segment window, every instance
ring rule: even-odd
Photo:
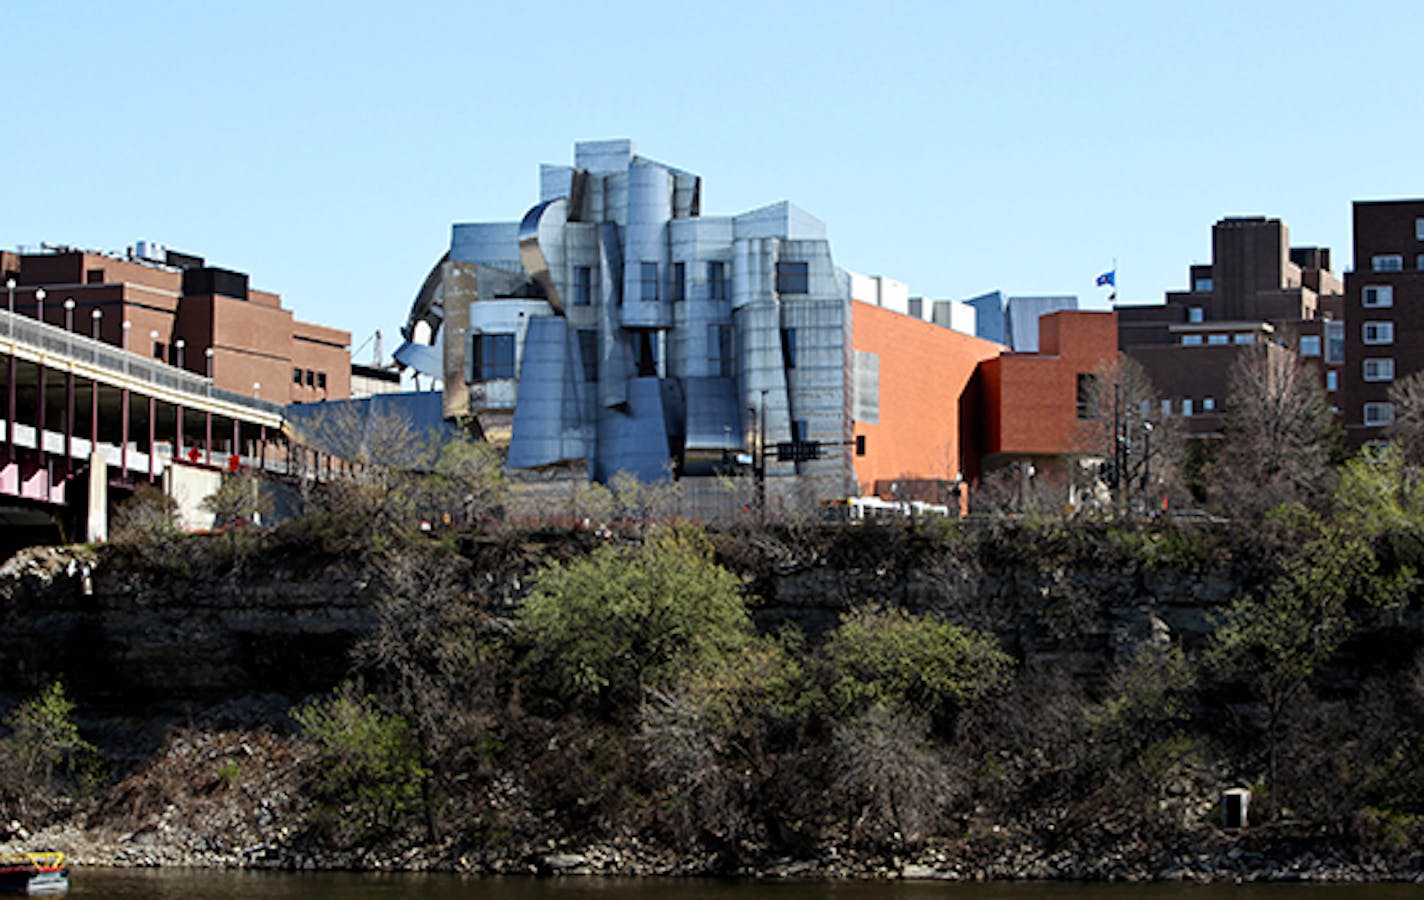
[[[1374,403],[1365,403],[1363,409],[1364,426],[1386,426],[1394,423],[1394,404],[1386,402],[1376,402]]]
[[[1416,260],[1416,268],[1420,270],[1424,270],[1424,253],[1422,253],[1417,255]]]
[[[1095,400],[1096,376],[1091,373],[1077,373],[1077,419],[1084,420],[1097,418],[1097,412]]]
[[[685,300],[686,284],[686,270],[685,263],[681,262],[673,263],[672,272],[671,295],[671,302],[681,302]]]
[[[297,385],[302,385],[302,380],[303,370],[300,368],[293,368],[293,383]]]
[[[1416,240],[1424,241],[1424,218],[1416,218]]]
[[[1208,396],[1203,398],[1202,407],[1204,412],[1211,412],[1215,411],[1215,402],[1214,397]]]
[[[866,452],[866,435],[857,435],[855,438],[855,452],[857,456],[864,456]]]
[[[1299,341],[1299,352],[1301,356],[1312,357],[1320,357],[1322,349],[1321,336],[1309,335],[1307,336],[1302,336]]]
[[[796,328],[786,328],[781,330],[782,340],[783,365],[785,369],[795,369],[797,360],[797,339]]]
[[[1343,364],[1345,355],[1345,331],[1343,322],[1333,321],[1326,321],[1325,326],[1325,363],[1330,364]]]
[[[305,382],[308,387],[315,387],[315,373],[311,370],[305,370]]]
[[[1194,401],[1190,398],[1184,398],[1181,403],[1181,411],[1183,416],[1192,416],[1194,413]]]
[[[1212,278],[1199,278],[1194,280],[1193,285],[1193,291],[1197,293],[1208,293],[1213,291],[1214,283]]]
[[[1363,324],[1363,342],[1368,345],[1385,345],[1392,344],[1394,339],[1393,328],[1393,322],[1383,321],[1368,321]]]
[[[659,302],[659,268],[657,262],[642,262],[640,266],[640,299],[644,302]]]
[[[1256,343],[1256,335],[1253,333],[1238,333],[1233,336],[1233,343],[1237,345],[1250,345]]]
[[[1325,380],[1326,390],[1333,392],[1338,390],[1338,371],[1330,370],[1325,373]]]
[[[733,345],[734,335],[733,325],[708,325],[708,354],[713,372],[720,377],[732,377],[734,373]]]
[[[86,271],[86,276],[85,280],[87,284],[103,284],[105,281],[105,269],[90,269]]]
[[[1165,399],[1161,401],[1160,409],[1163,416],[1170,416],[1172,411],[1172,401],[1169,399]]]
[[[515,377],[515,336],[511,333],[486,333],[475,335],[473,368],[477,381],[485,381]]]
[[[1371,267],[1373,271],[1380,272],[1397,272],[1403,270],[1403,257],[1399,254],[1383,254],[1373,256],[1371,262]]]
[[[594,329],[581,329],[576,332],[584,380],[588,382],[596,382],[598,378],[598,357],[597,334]]]
[[[1369,285],[1362,288],[1362,305],[1366,308],[1388,308],[1393,306],[1393,288],[1389,285]]]
[[[162,342],[154,342],[153,349],[153,355],[155,359],[163,360],[166,361],[166,345]]]
[[[1200,346],[1203,342],[1202,336],[1198,334],[1193,334],[1191,335],[1183,335],[1181,338],[1181,344],[1185,346]]]
[[[1201,307],[1190,307],[1188,310],[1188,323],[1198,324],[1204,322],[1204,309]],[[1208,281],[1208,285],[1211,283]]]
[[[809,264],[805,262],[777,262],[776,269],[777,292],[784,294],[809,294]]]
[[[1363,380],[1369,382],[1383,382],[1394,381],[1394,358],[1368,358],[1363,360]]]
[[[727,281],[725,263],[720,261],[713,261],[707,263],[707,274],[709,285],[709,300],[728,300]]]
[[[320,389],[325,390],[327,386],[327,374],[324,372],[316,372],[316,387]]]
[[[793,442],[804,442],[809,440],[809,424],[808,420],[801,419],[791,421],[791,438]]]
[[[1231,339],[1231,336],[1226,334],[1212,334],[1208,336],[1208,344],[1213,345],[1225,345],[1229,343]]]
[[[572,305],[579,306],[592,305],[592,269],[588,266],[575,266],[574,271]]]

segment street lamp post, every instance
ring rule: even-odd
[[[100,335],[100,328],[102,316],[102,311],[97,308],[91,311],[91,321],[92,325],[91,332],[91,338],[98,342]]]
[[[6,435],[7,462],[14,462],[14,436],[16,417],[16,406],[17,398],[15,380],[15,357],[12,349],[8,356],[7,369],[8,401]],[[7,333],[13,340],[14,330],[14,290],[16,283],[15,278],[8,278],[6,282],[8,298],[8,320]]]
[[[46,296],[46,291],[42,288],[38,288],[35,293],[37,310],[36,317],[38,321],[44,322],[44,300]]]
[[[205,412],[205,449],[206,463],[211,465],[212,432],[212,411],[209,407]],[[207,383],[206,388],[207,396],[211,397],[213,364],[214,351],[212,347],[206,347],[204,351]]]
[[[46,367],[41,355],[41,361],[37,367],[38,372],[37,387],[36,444],[36,448],[41,465],[47,468],[45,459],[44,436],[46,428]],[[47,292],[42,288],[38,288],[35,293],[37,309],[37,319],[43,322],[43,302]],[[43,338],[41,334],[40,340],[43,347]],[[12,377],[11,384],[13,389],[14,381]],[[47,484],[46,491],[50,489]]]
[[[120,437],[121,477],[126,484],[130,480],[127,467],[130,420],[130,394],[126,378],[121,391],[121,433]],[[126,319],[122,322],[121,335],[121,346],[125,376],[129,371],[129,356],[128,352],[130,332],[132,328],[132,322]]]
[[[13,277],[6,280],[7,296],[7,307],[9,315],[7,334],[13,338],[14,295],[14,290],[16,286],[16,282]]]
[[[74,410],[74,378],[72,354],[73,312],[75,305],[74,299],[70,297],[64,301],[66,337],[66,371],[65,375],[66,399],[64,430],[64,470],[67,476],[73,470],[72,446],[74,430],[73,424]]]
[[[181,369],[184,368],[184,353],[186,342],[183,338],[178,338],[174,344],[176,351],[177,367]]]

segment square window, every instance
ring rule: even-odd
[[[719,261],[712,261],[707,263],[707,274],[709,285],[709,300],[728,300],[726,268],[726,263]]]
[[[1368,358],[1363,361],[1363,380],[1369,382],[1387,382],[1394,380],[1394,358]]]
[[[805,262],[777,262],[776,269],[777,291],[782,294],[809,294],[809,264]]]
[[[659,302],[659,268],[657,262],[642,262],[640,268],[640,299],[644,302]]]
[[[1362,288],[1362,305],[1367,308],[1388,308],[1393,306],[1393,288],[1389,285],[1369,285]]]
[[[515,336],[511,333],[486,333],[475,335],[473,369],[477,380],[484,381],[515,377]]]
[[[685,300],[686,282],[686,270],[685,263],[681,262],[673,263],[672,272],[671,297],[672,302],[681,302]]]
[[[1204,322],[1204,307],[1190,307],[1188,310],[1188,323],[1198,324]],[[1210,283],[1209,280],[1207,290],[1210,290]]]
[[[1393,322],[1383,321],[1368,321],[1363,324],[1363,343],[1370,345],[1385,345],[1392,344],[1394,339],[1393,328]]]
[[[1338,390],[1338,372],[1334,370],[1330,370],[1325,373],[1325,380],[1326,390],[1332,392]]]
[[[1365,426],[1386,426],[1394,423],[1394,407],[1392,403],[1382,402],[1365,403],[1363,407],[1363,417]]]
[[[1193,292],[1198,293],[1209,293],[1213,291],[1214,284],[1212,278],[1199,278],[1193,281]]]
[[[592,269],[588,266],[575,266],[574,271],[572,305],[579,306],[592,305]]]
[[[1215,410],[1215,402],[1214,397],[1209,396],[1203,398],[1202,406],[1204,412],[1211,412]]]
[[[1403,270],[1403,257],[1399,254],[1382,254],[1373,256],[1371,262],[1371,267],[1373,271],[1380,272],[1398,272]]]
[[[1321,337],[1317,335],[1306,335],[1299,338],[1299,352],[1301,356],[1312,357],[1317,357],[1321,356],[1322,348]]]

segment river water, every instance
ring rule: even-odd
[[[735,900],[1004,900],[1066,897],[1070,900],[1226,900],[1403,900],[1424,898],[1424,887],[1413,885],[1108,885],[1061,883],[968,884],[929,882],[813,882],[571,878],[549,879],[423,875],[321,874],[191,870],[114,870],[85,868],[73,871],[70,897],[175,900],[181,898],[307,900],[413,900],[653,900],[664,897],[679,900],[709,900],[726,897]]]

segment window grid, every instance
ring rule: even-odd
[[[1383,321],[1368,321],[1363,324],[1363,343],[1367,345],[1388,345],[1394,342],[1393,322]]]
[[[640,269],[640,299],[644,302],[659,302],[659,287],[658,266],[657,262],[642,262]]]
[[[1394,358],[1368,358],[1363,360],[1363,379],[1368,382],[1386,382],[1394,380]]]
[[[1393,288],[1389,285],[1368,285],[1363,288],[1362,295],[1362,305],[1366,308],[1388,308],[1393,306]]]
[[[1376,272],[1398,272],[1403,270],[1403,257],[1399,254],[1380,254],[1372,257],[1371,264],[1372,270]]]
[[[1394,407],[1392,403],[1384,402],[1365,403],[1363,409],[1363,417],[1365,426],[1386,426],[1394,423]]]
[[[1299,344],[1299,352],[1301,356],[1313,357],[1317,357],[1321,356],[1322,349],[1321,336],[1308,335],[1300,337]]]
[[[777,292],[783,294],[809,294],[809,264],[805,262],[777,262],[776,268]]]

